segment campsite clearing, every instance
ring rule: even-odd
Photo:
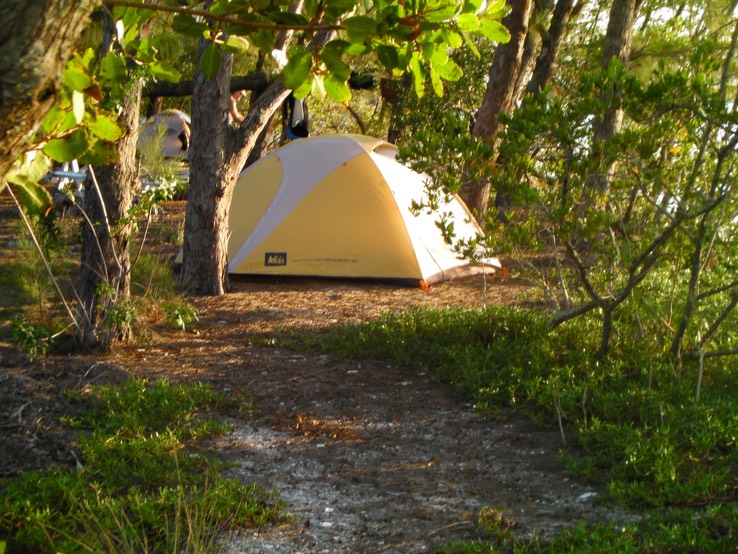
[[[154,324],[150,334],[106,357],[56,354],[28,363],[8,342],[0,342],[0,417],[5,425],[0,440],[0,474],[7,476],[49,467],[74,468],[78,462],[73,435],[58,419],[71,408],[62,391],[121,380],[129,375],[180,382],[204,380],[231,397],[251,396],[258,405],[255,421],[247,415],[232,418],[233,431],[213,445],[222,456],[235,464],[232,475],[278,489],[296,518],[290,526],[233,535],[228,552],[427,552],[445,541],[477,536],[479,511],[503,514],[521,535],[537,533],[546,538],[579,520],[610,520],[617,515],[596,504],[597,489],[574,478],[558,458],[562,442],[557,428],[541,429],[522,417],[509,417],[495,422],[480,416],[463,396],[449,386],[432,382],[417,370],[327,356],[318,357],[281,348],[273,338],[285,330],[316,330],[330,325],[370,320],[385,312],[415,307],[478,306],[485,304],[523,304],[536,300],[530,286],[512,277],[497,276],[485,285],[481,276],[436,284],[430,291],[356,281],[232,278],[232,292],[224,297],[191,299],[199,311],[200,322],[182,333],[161,322]],[[3,255],[13,255],[16,242],[4,204],[0,240]],[[165,215],[181,214],[181,203],[165,205]]]

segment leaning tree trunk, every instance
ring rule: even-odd
[[[554,65],[559,55],[574,8],[574,0],[557,0],[548,30],[542,41],[541,48],[530,80],[527,85],[526,92],[535,94],[543,90],[551,81]],[[580,10],[586,0],[581,0],[578,7]]]
[[[600,170],[591,174],[587,177],[587,186],[595,192],[602,194],[607,192],[615,166],[614,161],[608,160],[607,151],[608,146],[614,136],[619,133],[622,126],[624,111],[618,106],[617,96],[620,92],[614,87],[601,91],[601,97],[607,106],[604,112],[597,122],[593,131],[593,152],[600,162]],[[607,69],[614,58],[624,65],[629,62],[632,42],[632,31],[641,2],[641,0],[614,0],[611,8],[603,51],[603,69]]]
[[[80,316],[81,330],[79,340],[83,346],[108,350],[117,340],[126,340],[132,331],[126,321],[116,320],[113,310],[130,298],[130,254],[129,241],[132,229],[130,223],[126,221],[138,182],[138,167],[136,159],[136,144],[142,83],[140,79],[130,87],[121,107],[120,121],[126,132],[117,145],[118,159],[115,164],[94,168],[94,173],[88,174],[85,184],[85,209],[88,219],[83,228],[83,243],[80,291]]]
[[[512,3],[512,11],[503,19],[503,23],[510,32],[511,38],[508,43],[498,46],[489,74],[489,79],[482,105],[478,112],[472,132],[473,136],[494,146],[497,144],[500,123],[497,116],[501,113],[508,113],[512,112],[516,84],[520,70],[529,22],[533,4],[532,0],[522,0]],[[482,221],[487,210],[490,193],[490,182],[465,179],[459,193],[462,198],[478,220]]]
[[[0,30],[0,130],[0,179],[6,174],[13,163],[26,148],[29,138],[55,101],[67,58],[84,27],[97,0],[4,0],[0,5],[0,21],[4,22]]]

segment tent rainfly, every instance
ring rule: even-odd
[[[495,257],[474,264],[460,257],[453,247],[445,242],[436,223],[438,216],[424,212],[416,216],[411,211],[411,204],[427,197],[424,182],[427,178],[396,161],[396,146],[381,140],[358,135],[329,135],[295,141],[271,153],[243,172],[234,189],[229,218],[229,273],[236,274],[386,279],[428,284],[476,273],[492,273],[501,266]],[[470,239],[482,232],[459,197],[454,197],[439,210],[449,214],[457,238]]]

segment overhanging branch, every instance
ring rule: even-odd
[[[193,92],[194,80],[188,79],[176,83],[164,82],[154,82],[145,89],[143,95],[150,97],[176,97],[191,96]],[[265,90],[269,83],[265,72],[257,72],[249,75],[232,77],[230,87],[232,92],[239,90]]]

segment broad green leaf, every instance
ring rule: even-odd
[[[312,93],[313,85],[313,79],[307,77],[300,86],[293,90],[293,94],[295,98],[300,99],[305,98]]]
[[[342,27],[348,31],[367,34],[374,34],[377,30],[377,22],[372,18],[365,16],[354,16],[345,19],[342,23]]]
[[[104,165],[116,162],[118,154],[114,143],[102,140],[96,140],[83,155],[78,158],[80,163],[92,165]]]
[[[444,88],[441,79],[438,74],[434,69],[432,64],[429,69],[430,78],[432,86],[436,95],[440,97],[444,96]]]
[[[75,119],[73,111],[68,109],[63,109],[57,106],[55,106],[48,112],[43,121],[42,128],[47,135],[52,134],[58,134],[63,133],[77,126],[78,124]]]
[[[178,82],[181,77],[181,73],[174,67],[162,61],[156,61],[150,65],[150,70],[153,77],[160,81]]]
[[[492,19],[482,19],[477,33],[480,34],[489,40],[500,43],[507,43],[511,37],[509,32],[500,21]]]
[[[125,131],[119,126],[115,120],[107,116],[98,114],[96,118],[88,124],[90,131],[97,137],[103,140],[112,142],[116,141],[122,137]]]
[[[429,22],[443,22],[452,19],[456,14],[456,3],[448,2],[437,5],[439,6],[430,10],[429,10],[424,13],[424,19]]]
[[[283,75],[285,86],[290,89],[296,89],[302,85],[309,76],[312,65],[312,56],[309,50],[304,45],[294,45],[288,51],[288,62],[283,71]]]
[[[217,46],[210,44],[203,52],[200,61],[200,68],[204,75],[209,78],[215,77],[218,73],[221,63],[221,53]]]
[[[63,162],[79,159],[89,149],[89,143],[87,135],[84,130],[78,130],[71,133],[68,137],[48,140],[43,147],[43,151],[51,158],[56,161]]]
[[[350,56],[357,57],[361,56],[370,51],[371,47],[366,45],[361,42],[355,42],[350,45],[346,50],[346,54]]]
[[[425,76],[420,61],[419,53],[415,50],[410,58],[409,68],[413,78],[413,84],[417,97],[423,97],[425,90]]]
[[[444,48],[436,48],[433,54],[429,59],[431,63],[437,66],[441,65],[445,65],[449,60],[449,56]]]
[[[343,61],[338,53],[330,49],[326,49],[322,51],[320,56],[329,72],[334,75],[339,79],[345,81],[349,79],[351,72],[350,67]]]
[[[399,66],[399,53],[397,48],[393,46],[385,45],[377,47],[376,52],[379,59],[386,69],[393,69]]]
[[[421,44],[423,55],[426,59],[431,59],[436,51],[436,45],[432,42],[425,42]]]
[[[19,202],[27,214],[32,215],[44,216],[52,206],[52,198],[46,189],[38,184],[41,179],[49,170],[51,163],[48,157],[39,152],[34,152],[25,155],[16,161],[0,185],[0,193],[6,181],[13,186]]]
[[[82,92],[75,90],[72,93],[72,110],[76,124],[82,123],[85,113],[85,107],[84,96]]]
[[[6,175],[6,180],[12,184],[19,185],[33,184],[37,183],[44,177],[51,167],[51,160],[41,152],[29,152],[20,157],[12,166],[10,171]]]
[[[51,196],[47,190],[42,186],[36,183],[28,183],[14,187],[17,195],[19,202],[27,214],[43,217],[47,215],[53,204]]]
[[[65,86],[74,91],[83,91],[92,85],[93,81],[88,74],[80,70],[71,68],[67,68],[64,72],[63,81]]]
[[[100,75],[105,80],[119,83],[127,78],[127,70],[124,61],[119,56],[112,52],[110,52],[101,60]]]
[[[470,32],[475,31],[480,28],[480,21],[476,14],[472,13],[466,13],[458,16],[456,23],[459,29],[463,31]]]
[[[326,77],[324,81],[324,86],[328,95],[335,100],[342,103],[350,101],[351,93],[346,81],[342,80],[331,74]]]
[[[454,31],[449,30],[445,35],[448,45],[453,49],[457,49],[461,47],[463,43],[463,39],[460,34]]]
[[[508,13],[510,9],[507,4],[507,0],[493,0],[488,3],[485,9],[485,15],[498,19],[500,19]]]
[[[445,64],[433,64],[434,69],[442,79],[452,82],[458,81],[464,73],[454,60],[448,59]]]
[[[174,31],[189,37],[196,38],[200,38],[208,31],[208,27],[204,22],[198,21],[192,16],[183,14],[177,14],[173,17],[172,24],[172,28]]]
[[[237,52],[245,52],[249,49],[250,45],[248,40],[242,36],[232,35],[228,35],[225,45],[229,50]]]

